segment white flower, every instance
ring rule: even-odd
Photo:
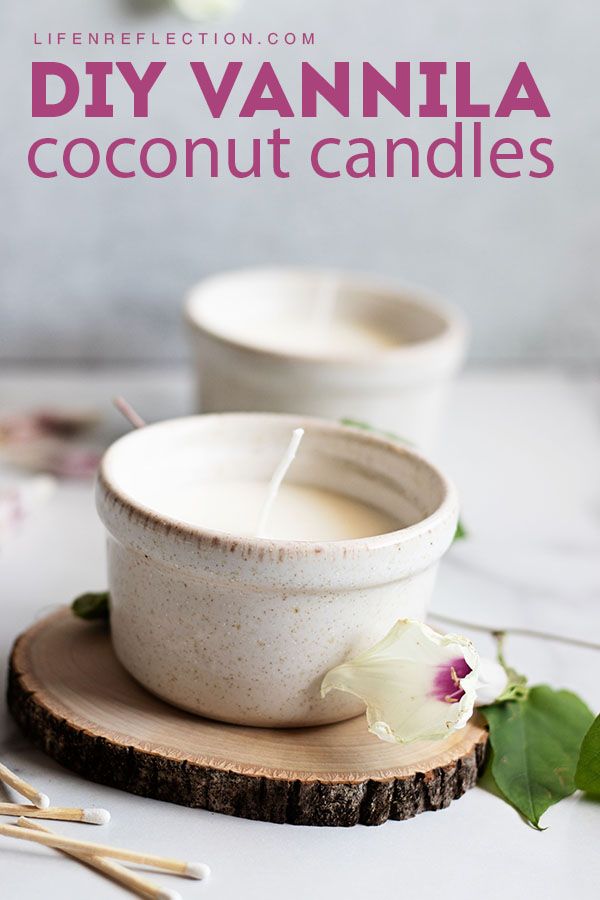
[[[217,17],[235,11],[239,5],[239,0],[172,0],[173,5],[185,16],[194,21],[200,21]]]
[[[473,644],[465,637],[454,635],[441,635],[426,625],[414,620],[406,619],[398,622],[381,642],[353,659],[329,671],[321,684],[322,697],[334,689],[351,693],[365,702],[369,730],[383,740],[400,743],[439,739],[464,726],[473,713],[479,679],[479,656]]]
[[[475,703],[476,707],[492,704],[504,692],[508,685],[509,678],[505,669],[499,662],[490,658],[480,657],[477,690],[477,695]]]

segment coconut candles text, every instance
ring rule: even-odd
[[[394,62],[381,69],[369,62],[356,65],[341,61],[330,64],[325,72],[304,61],[285,82],[271,62],[245,63],[232,61],[218,67],[199,60],[185,63],[193,88],[194,106],[189,108],[189,96],[181,109],[195,129],[189,137],[135,137],[135,120],[156,118],[170,92],[169,67],[163,60],[140,64],[125,61],[87,61],[78,70],[60,61],[41,61],[32,63],[32,116],[37,121],[69,116],[78,123],[87,119],[131,119],[132,133],[113,137],[103,143],[81,134],[63,142],[46,132],[29,147],[28,162],[32,174],[45,180],[58,177],[89,178],[102,171],[121,179],[140,177],[160,179],[176,174],[186,178],[229,176],[238,179],[263,177],[289,178],[301,162],[321,179],[352,178],[477,178],[488,173],[507,180],[520,177],[545,178],[553,173],[552,139],[544,134],[518,139],[514,131],[550,117],[549,107],[531,68],[524,60],[507,68],[505,81],[495,86],[492,96],[481,96],[469,61]],[[294,119],[313,120],[326,115],[328,132],[311,141],[307,154],[303,141],[300,159],[291,150],[292,138],[284,133],[285,122]],[[210,121],[226,117],[255,120],[261,136],[215,138],[204,128]],[[405,126],[413,120],[440,119],[440,136],[424,141],[413,124],[409,135]],[[368,136],[370,120],[385,115],[387,122],[398,123],[397,133],[385,138]],[[348,118],[361,121],[364,133],[351,137],[335,135],[331,122]],[[488,138],[486,128],[489,122],[506,123],[506,133]]]

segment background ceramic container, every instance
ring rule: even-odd
[[[265,414],[226,414],[175,419],[152,425],[126,435],[109,448],[102,461],[97,488],[98,512],[108,532],[108,579],[111,596],[111,630],[117,656],[133,676],[153,692],[176,705],[216,719],[249,725],[299,726],[338,721],[360,713],[363,705],[350,695],[334,692],[321,701],[319,685],[328,669],[377,642],[400,617],[423,617],[432,589],[438,561],[452,542],[458,515],[457,494],[445,478],[420,455],[392,441],[324,421]],[[356,540],[319,543],[242,538],[177,522],[145,504],[156,478],[168,490],[196,480],[247,478],[267,481],[287,444],[293,426],[306,428],[301,450],[288,476],[290,481],[324,487],[364,501],[396,517],[405,527],[392,533]]]
[[[189,292],[185,315],[190,328],[198,383],[198,410],[205,412],[230,411],[265,411],[295,413],[328,418],[357,420],[394,432],[426,450],[433,444],[448,383],[465,358],[466,326],[461,314],[422,289],[390,287],[373,279],[308,270],[258,269],[221,274],[203,281]],[[261,349],[230,335],[231,323],[235,321],[235,335],[241,334],[240,320],[256,315],[268,322],[270,316],[280,315],[283,307],[296,317],[308,314],[326,278],[335,279],[338,285],[336,316],[379,329],[398,338],[399,344],[364,357],[339,358],[325,349],[319,354],[306,355]]]

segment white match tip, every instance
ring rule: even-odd
[[[192,862],[186,864],[186,876],[200,880],[207,879],[210,874],[210,869],[208,865],[201,863],[196,863]]]
[[[108,823],[111,818],[110,812],[108,810],[100,808],[89,808],[83,810],[82,822],[98,825],[104,825]]]
[[[182,900],[181,895],[177,891],[165,888],[161,888],[157,891],[156,896],[157,900]]]
[[[49,808],[50,804],[50,799],[46,794],[42,793],[38,793],[32,800],[35,806],[40,809],[45,809]]]

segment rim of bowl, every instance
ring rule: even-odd
[[[227,270],[210,275],[191,286],[184,295],[184,319],[190,328],[223,345],[275,361],[286,359],[301,364],[327,364],[331,365],[348,364],[371,367],[378,364],[382,365],[439,351],[443,349],[463,351],[469,331],[466,317],[458,309],[435,292],[422,286],[406,282],[396,282],[391,279],[370,274],[339,269],[314,267],[258,266]],[[197,316],[194,310],[197,296],[216,283],[245,276],[267,276],[271,275],[307,277],[336,277],[341,285],[348,284],[368,292],[383,294],[392,299],[407,299],[443,320],[443,328],[440,334],[429,338],[395,346],[362,355],[328,355],[325,351],[311,354],[265,347],[228,336],[215,330]]]
[[[185,416],[158,421],[126,434],[111,444],[104,453],[98,470],[97,484],[109,498],[117,501],[127,512],[130,519],[134,517],[139,523],[168,528],[169,532],[192,538],[201,546],[231,550],[232,544],[243,552],[268,551],[278,554],[284,551],[290,556],[322,555],[326,550],[344,557],[350,550],[386,548],[418,538],[431,530],[458,511],[458,495],[453,483],[421,453],[406,445],[362,428],[315,417],[274,413],[225,412]],[[133,440],[138,432],[157,429],[165,429],[176,423],[193,420],[204,421],[225,418],[241,420],[247,418],[286,422],[292,427],[316,428],[328,432],[351,432],[360,443],[381,445],[397,455],[410,456],[434,473],[442,488],[442,500],[430,515],[409,526],[379,535],[331,541],[309,541],[253,537],[196,526],[173,517],[161,514],[115,486],[110,477],[111,455],[120,444]]]

